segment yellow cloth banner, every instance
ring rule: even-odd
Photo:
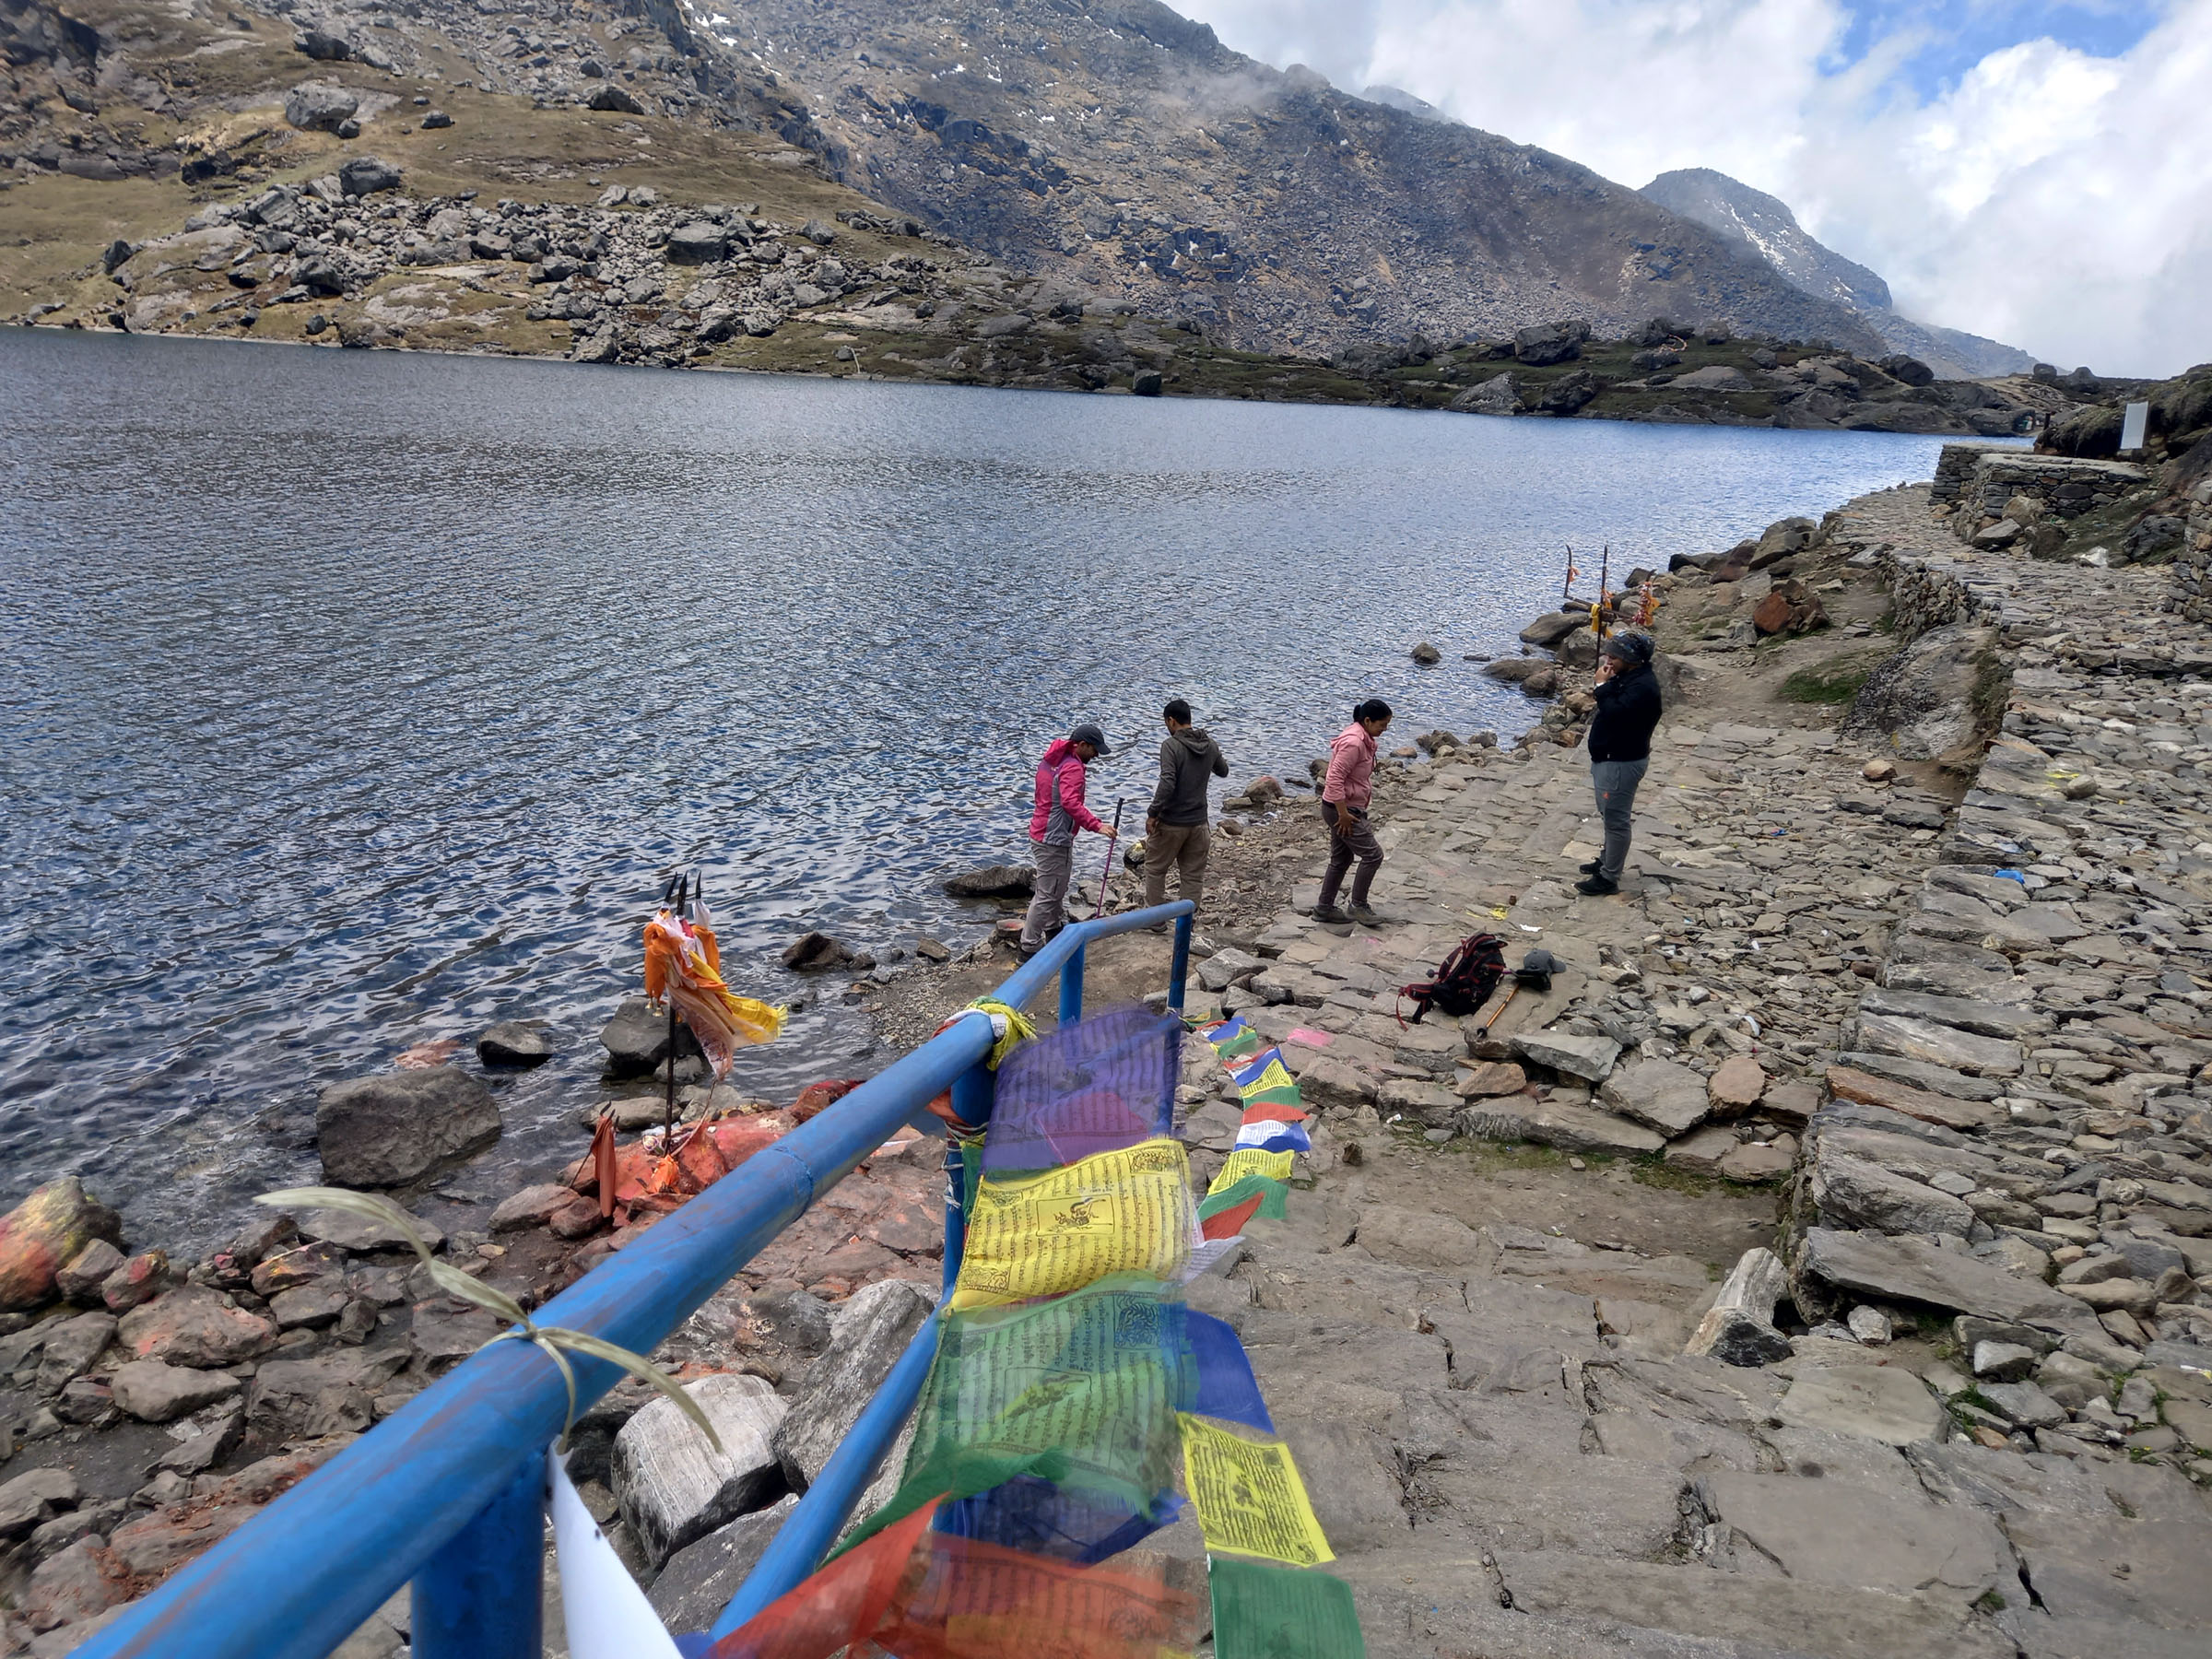
[[[1186,1413],[1178,1418],[1184,1453],[1186,1487],[1208,1550],[1256,1556],[1301,1568],[1335,1559],[1288,1447],[1278,1441],[1253,1441]]]
[[[1256,1077],[1240,1086],[1240,1094],[1247,1100],[1271,1088],[1295,1088],[1296,1082],[1279,1058],[1270,1062],[1265,1069]]]
[[[1177,1141],[1162,1137],[1092,1157],[1042,1174],[1003,1180],[986,1176],[979,1184],[951,1308],[955,1311],[1000,1305],[1075,1291],[1113,1273],[1135,1273],[1164,1279],[1180,1276],[1199,1228],[1184,1148]]]
[[[1294,1154],[1288,1151],[1271,1152],[1244,1147],[1232,1152],[1207,1189],[1209,1196],[1226,1190],[1247,1177],[1257,1175],[1278,1181],[1288,1181],[1292,1173]]]

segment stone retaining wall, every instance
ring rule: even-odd
[[[2131,464],[2039,454],[2012,446],[1959,443],[1946,445],[1939,461],[1931,501],[1953,509],[1949,523],[1955,537],[1971,542],[1978,534],[2005,520],[2006,504],[2017,496],[2035,501],[2041,521],[2066,521],[2110,505],[2148,480],[2148,470]]]
[[[2184,543],[2175,557],[2168,607],[2194,622],[2212,622],[2212,477],[2198,483],[2191,496]]]

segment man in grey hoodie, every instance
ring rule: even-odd
[[[1189,702],[1180,698],[1169,701],[1162,714],[1168,734],[1160,747],[1159,780],[1148,809],[1145,852],[1146,905],[1165,903],[1167,875],[1171,865],[1179,871],[1180,898],[1200,903],[1211,838],[1208,818],[1208,787],[1211,777],[1228,777],[1229,766],[1218,745],[1206,730],[1194,726]]]

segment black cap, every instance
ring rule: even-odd
[[[1112,752],[1100,726],[1093,723],[1083,723],[1076,726],[1070,734],[1070,742],[1088,744],[1093,747],[1099,758],[1108,757]]]
[[[1653,642],[1648,635],[1634,633],[1620,633],[1608,638],[1602,648],[1604,653],[1632,665],[1647,665],[1653,661]]]

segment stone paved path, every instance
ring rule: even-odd
[[[1903,632],[1956,624],[2013,672],[2005,730],[1965,798],[1931,766],[1870,783],[1864,740],[1679,709],[1661,732],[1624,896],[1582,900],[1570,885],[1597,835],[1581,751],[1459,752],[1389,815],[1380,929],[1327,928],[1286,912],[1246,956],[1215,957],[1206,977],[1278,1042],[1320,1115],[1315,1187],[1193,1300],[1238,1324],[1360,1602],[1373,1655],[2201,1655],[2212,1639],[2212,1516],[2197,1481],[2212,1475],[2212,1133],[2206,1083],[2212,686],[2175,673],[2205,640],[2172,634],[2160,571],[2096,571],[1964,553],[1915,490],[1897,490],[1831,516],[1829,561],[1878,569],[1896,591]],[[1735,1365],[1682,1350],[1715,1296],[1724,1235],[1686,1225],[1677,1248],[1588,1218],[1592,1195],[1667,1173],[1786,1178],[1781,1224],[1735,1235],[1790,1258],[1775,1363]],[[1391,993],[1477,928],[1569,962],[1548,996],[1518,995],[1500,1016],[1399,1027]],[[1467,1135],[1571,1154],[1553,1221],[1487,1219]],[[1202,1173],[1231,1120],[1196,1049],[1184,1085]]]

